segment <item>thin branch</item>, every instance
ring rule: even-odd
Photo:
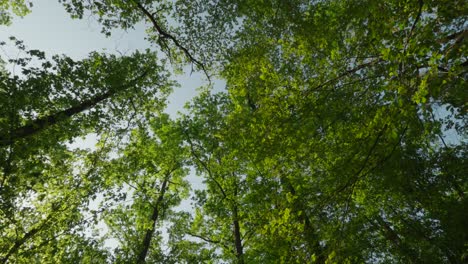
[[[1,260],[2,263],[7,263],[9,258],[15,253],[16,253],[23,244],[29,239],[42,230],[42,229],[45,225],[47,223],[48,219],[42,223],[42,224],[37,227],[34,228],[29,231],[20,239],[16,240],[14,244],[9,249],[6,254]]]
[[[404,50],[406,51],[409,41],[412,36],[417,24],[421,18],[422,10],[424,4],[423,0],[419,0],[419,9],[415,19],[413,23],[408,36],[405,42]]]
[[[194,150],[194,145],[189,135],[185,130],[184,133],[187,137],[188,142],[190,145],[191,152],[192,154],[207,172],[210,179],[214,181],[217,186],[220,190],[223,196],[223,198],[227,199],[228,197],[226,193],[219,182],[218,182],[212,174],[212,173],[207,164],[203,161],[201,159],[196,153],[195,148]]]
[[[459,31],[449,35],[443,38],[436,40],[437,43],[442,44],[443,44],[451,40],[455,40],[455,42],[457,42],[461,39],[468,35],[468,29],[464,29],[464,30]]]
[[[186,234],[193,237],[198,238],[206,242],[214,244],[220,244],[221,242],[222,241],[210,239],[202,236],[200,235],[195,234],[188,232],[186,232]]]
[[[206,69],[205,65],[198,60],[193,57],[187,48],[182,45],[177,39],[177,38],[170,34],[164,30],[162,28],[156,20],[154,16],[155,13],[152,13],[147,9],[139,2],[138,1],[134,1],[137,6],[150,21],[157,32],[163,39],[171,39],[175,46],[177,46],[180,50],[184,51],[183,52],[190,61],[195,64],[202,69],[205,74],[210,82],[210,77]]]
[[[304,96],[307,97],[310,93],[318,90],[322,88],[347,76],[355,73],[360,70],[373,65],[377,63],[382,61],[383,60],[379,58],[371,61],[367,63],[364,63],[355,67],[355,68],[345,71],[336,77],[326,81],[318,85],[311,89],[304,91]]]
[[[204,237],[200,235],[195,234],[188,232],[185,233],[188,235],[197,238],[209,243],[219,245],[223,247],[226,250],[232,253],[234,253],[233,249],[232,249],[225,245],[222,241],[218,240],[214,240],[209,238]]]
[[[370,158],[378,144],[378,143],[383,135],[387,127],[387,125],[385,125],[380,131],[375,140],[373,144],[369,150],[363,163],[358,171],[352,176],[351,176],[346,184],[335,191],[335,194],[342,191],[352,184],[359,176],[365,168],[366,168]]]
[[[17,239],[6,253],[4,257],[0,258],[0,262],[3,263],[8,263],[9,258],[14,254],[16,254],[21,247],[30,239],[43,230],[43,228],[48,226],[49,223],[55,215],[66,210],[67,208],[60,210],[60,206],[58,206],[54,204],[52,204],[51,208],[52,212],[44,219],[42,223],[31,229],[27,232],[19,239]]]

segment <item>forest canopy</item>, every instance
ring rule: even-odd
[[[143,22],[151,47],[124,55],[93,51],[85,59],[74,59],[66,54],[47,54],[14,37],[0,40],[0,46],[17,50],[22,55],[12,59],[0,52],[0,263],[412,263],[466,263],[468,259],[468,165],[467,161],[468,75],[468,2],[460,0],[347,0],[306,1],[302,0],[188,0],[166,1],[136,0],[58,1],[74,20],[92,15],[98,21],[104,35],[110,36],[115,29],[128,30]],[[187,103],[185,112],[173,117],[166,113],[167,98],[178,85],[173,77],[187,69],[202,73],[206,80],[197,97]],[[18,18],[34,12],[32,0],[0,0],[0,27],[10,26]],[[70,143],[91,134],[98,135],[95,148],[72,148]],[[214,80],[223,80],[223,92],[214,92]],[[188,179],[191,174],[203,182],[201,188]]]

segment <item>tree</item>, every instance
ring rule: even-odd
[[[68,150],[66,143],[91,132],[115,135],[114,140],[118,139],[127,128],[133,126],[146,112],[161,109],[172,84],[153,53],[148,51],[144,53],[138,52],[131,56],[123,57],[94,53],[82,61],[75,61],[65,56],[54,56],[51,61],[47,60],[44,53],[36,50],[27,50],[21,41],[11,38],[17,48],[26,55],[9,61],[21,75],[1,71],[1,84],[0,149],[1,223],[1,258],[3,262],[11,261],[24,262],[33,256],[38,259],[71,258],[79,252],[82,258],[94,253],[105,259],[107,254],[92,245],[99,245],[98,241],[89,240],[82,231],[91,224],[94,217],[87,217],[87,204],[101,191],[102,183],[98,164],[108,156],[109,149],[103,136],[103,145],[95,151]],[[74,246],[72,241],[82,241],[79,247]]]
[[[182,123],[185,130],[185,139],[191,150],[192,161],[199,174],[203,175],[207,189],[198,192],[196,197],[198,201],[191,230],[188,231],[188,235],[210,243],[215,247],[224,250],[221,259],[230,260],[235,263],[248,263],[244,256],[245,238],[249,227],[245,224],[247,212],[242,207],[245,194],[243,174],[243,166],[237,163],[237,156],[232,146],[234,142],[233,134],[229,132],[225,118],[229,108],[229,104],[225,104],[227,97],[222,95],[214,96],[203,94],[193,104],[191,108],[193,119],[186,118]]]
[[[188,194],[189,186],[184,177],[187,173],[186,163],[187,149],[182,146],[182,134],[174,122],[169,119],[168,115],[163,115],[153,117],[149,123],[151,130],[147,130],[142,127],[133,131],[128,144],[120,149],[121,157],[112,160],[105,166],[106,190],[104,195],[105,199],[102,207],[110,207],[103,212],[103,216],[110,229],[109,238],[117,239],[119,244],[114,253],[116,263],[148,263],[163,262],[166,257],[163,253],[164,245],[160,230],[163,226],[164,221],[170,218],[174,207],[178,205]]]
[[[162,52],[164,52],[175,66],[184,64],[180,62],[188,62],[200,69],[204,71],[209,79],[207,67],[204,61],[193,55],[194,43],[179,40],[185,35],[171,33],[171,28],[168,23],[173,6],[173,3],[165,1],[160,2],[156,2],[148,0],[142,1],[133,0],[129,1],[115,1],[111,2],[105,1],[79,1],[59,0],[70,14],[75,18],[82,18],[84,13],[87,12],[97,16],[98,21],[102,24],[102,32],[109,36],[114,28],[121,28],[125,30],[133,27],[137,22],[149,22],[148,33],[148,37],[151,42],[159,46]],[[201,52],[196,55],[202,56]]]
[[[281,261],[290,263],[312,261],[314,254],[324,250],[309,235],[315,236],[308,216],[302,213],[298,215],[291,214],[303,210],[304,205],[294,197],[295,191],[286,179],[278,179],[270,174],[279,167],[272,164],[265,165],[259,158],[256,146],[260,143],[254,143],[243,133],[246,129],[244,120],[232,118],[235,105],[226,94],[215,94],[203,93],[190,105],[191,115],[186,117],[183,122],[187,141],[190,146],[193,161],[199,173],[205,180],[207,190],[198,191],[195,196],[196,205],[191,227],[186,232],[189,236],[200,239],[223,253],[219,258],[234,263],[261,263]],[[305,246],[304,253],[292,249]],[[282,188],[286,185],[286,197],[282,196]]]

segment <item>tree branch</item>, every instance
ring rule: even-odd
[[[140,11],[149,19],[156,31],[162,38],[166,38],[171,40],[174,44],[176,46],[181,50],[183,51],[183,52],[190,61],[195,64],[202,69],[206,76],[207,76],[208,80],[210,80],[210,76],[209,76],[204,64],[199,61],[193,57],[186,47],[180,44],[176,37],[175,37],[164,30],[162,28],[156,20],[155,16],[154,18],[154,12],[153,14],[147,9],[139,2],[138,1],[134,1]]]
[[[230,248],[224,244],[219,240],[215,240],[201,236],[201,235],[194,234],[189,232],[186,232],[187,235],[197,238],[209,243],[219,245],[221,246],[226,250],[233,253],[235,252]]]
[[[339,80],[344,77],[357,72],[358,71],[362,69],[373,65],[377,63],[382,61],[382,59],[378,58],[380,59],[375,59],[369,62],[359,65],[352,69],[345,71],[336,77],[326,81],[318,85],[311,89],[304,91],[303,95],[306,97],[312,92],[316,91],[328,85],[333,82],[335,82]]]
[[[423,0],[419,0],[418,2],[419,6],[418,12],[414,21],[411,28],[407,38],[406,38],[404,50],[406,51],[409,41],[413,34],[415,28],[421,17],[422,11],[422,9],[424,4]]]
[[[201,159],[196,153],[194,149],[193,143],[191,139],[189,134],[185,131],[184,132],[185,136],[186,135],[189,145],[190,145],[191,153],[207,172],[210,179],[214,181],[214,182],[217,186],[221,192],[223,196],[223,198],[227,199],[227,195],[226,193],[219,182],[216,180],[212,174],[212,173],[207,164],[203,161]]]

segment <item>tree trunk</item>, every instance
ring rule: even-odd
[[[156,204],[153,209],[153,212],[151,218],[152,224],[151,228],[146,231],[144,239],[142,244],[142,248],[139,254],[138,255],[137,262],[135,263],[141,264],[145,263],[145,259],[146,259],[154,232],[159,216],[159,207],[163,200],[164,196],[165,193],[167,189],[167,185],[169,178],[170,177],[166,177],[161,186],[160,193],[157,200]]]
[[[71,107],[67,109],[35,120],[24,126],[15,129],[8,135],[0,135],[0,147],[7,146],[13,144],[16,140],[34,135],[43,130],[63,120],[65,120],[75,115],[83,112],[94,107],[99,103],[113,96],[123,89],[111,89],[105,93],[85,101],[78,105]],[[141,75],[126,85],[121,87],[125,89],[127,88],[146,75],[146,72]]]
[[[297,214],[300,221],[304,222],[304,232],[305,238],[309,248],[311,249],[316,256],[316,260],[315,263],[325,263],[328,256],[327,255],[326,248],[320,245],[318,237],[306,212],[305,207],[300,200],[294,199],[294,205],[292,209],[293,212],[298,213],[298,211],[302,211],[302,214]],[[296,192],[295,189],[289,180],[282,176],[281,181],[282,185],[292,194],[290,195],[296,196]]]
[[[244,264],[243,254],[242,237],[241,239],[240,225],[238,219],[238,210],[237,206],[233,206],[233,231],[234,235],[236,252],[237,264]]]

